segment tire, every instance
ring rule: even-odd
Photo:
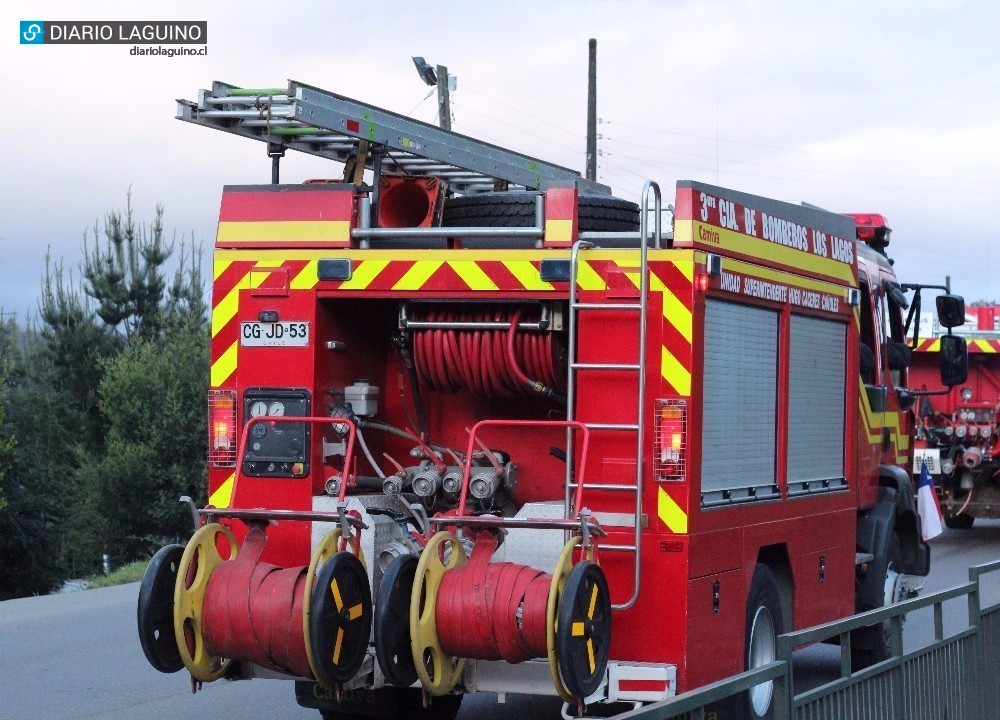
[[[529,227],[535,225],[535,193],[525,192],[497,192],[451,198],[446,201],[441,224],[446,227]],[[578,205],[579,231],[622,232],[639,230],[639,206],[635,203],[610,196],[596,195],[580,195]]]
[[[414,688],[391,688],[373,691],[378,694],[388,694],[389,712],[381,717],[404,718],[408,720],[454,720],[460,709],[463,695],[447,695],[433,698],[429,706],[424,708],[421,691]],[[322,720],[356,720],[360,718],[373,716],[335,710],[320,710]]]
[[[944,519],[944,523],[948,529],[958,529],[962,530],[971,529],[973,526],[975,518],[972,516],[965,514],[947,517]]]
[[[892,656],[890,622],[886,621],[877,625],[855,631],[851,637],[852,669],[856,671],[873,665],[888,659]],[[895,602],[896,584],[899,574],[898,570],[902,565],[902,552],[899,536],[892,530],[887,543],[885,560],[873,567],[871,571],[879,572],[884,590],[881,607],[885,607]],[[859,610],[863,612],[874,608],[864,607]]]
[[[749,670],[768,664],[776,659],[776,638],[785,631],[777,582],[773,573],[766,564],[757,563],[747,598],[745,622],[744,669]],[[769,720],[774,717],[774,682],[770,681],[753,687],[741,696],[742,717],[754,720]]]

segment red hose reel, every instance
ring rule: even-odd
[[[420,320],[451,325],[451,328],[425,328],[412,330],[415,365],[422,383],[434,390],[451,393],[466,389],[481,397],[512,397],[536,393],[529,385],[533,381],[549,388],[561,389],[565,380],[562,368],[562,351],[556,332],[518,332],[517,324],[536,310],[525,307],[495,306],[471,307],[467,306],[449,307],[430,307],[421,314]],[[476,323],[512,323],[510,328],[479,329],[461,328]]]
[[[265,523],[253,520],[241,547],[229,529],[215,522],[202,526],[190,540],[177,566],[173,600],[173,632],[181,661],[196,682],[209,682],[229,674],[234,662],[248,662],[291,675],[315,679],[333,688],[356,675],[367,652],[371,628],[371,591],[360,550],[359,534],[353,531],[345,542],[339,528],[326,535],[313,555],[309,566],[283,568],[259,561],[267,540]],[[220,545],[230,549],[226,560],[219,551]],[[140,632],[143,611],[140,603]]]
[[[413,556],[399,556],[383,577],[375,620],[376,652],[384,674],[391,683],[406,686],[418,679],[430,694],[437,696],[448,694],[460,680],[466,659],[505,660],[511,664],[546,656],[557,693],[569,702],[580,702],[598,688],[607,667],[611,627],[611,608],[606,579],[595,559],[595,546],[590,545],[574,565],[574,554],[580,551],[581,537],[573,537],[565,546],[551,575],[521,564],[489,562],[499,543],[493,531],[478,532],[470,559],[462,543],[452,532],[442,531],[433,535],[414,566]],[[408,622],[401,622],[403,608],[408,609]],[[410,654],[400,651],[408,641]]]

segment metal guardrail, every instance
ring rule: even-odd
[[[716,708],[762,682],[774,681],[774,720],[938,720],[957,717],[966,720],[1000,720],[1000,684],[995,680],[994,669],[1000,661],[1000,602],[983,606],[981,593],[983,576],[1000,570],[1000,560],[969,568],[969,582],[945,590],[815,627],[787,633],[778,637],[776,662],[668,699],[615,716],[613,720],[706,720]],[[840,640],[840,676],[819,686],[796,694],[792,653],[798,648],[829,640]],[[852,673],[850,640],[852,631],[888,622],[893,656],[880,663]],[[903,623],[905,616],[923,608],[933,608],[934,641],[910,652],[903,651]],[[967,597],[967,625],[947,634],[945,630],[943,603]],[[721,720],[730,716],[716,713]]]

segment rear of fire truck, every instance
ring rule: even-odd
[[[195,685],[219,679],[295,679],[297,701],[333,718],[351,714],[451,718],[464,694],[482,691],[560,696],[572,711],[594,702],[652,702],[772,660],[776,635],[902,598],[907,574],[926,574],[927,562],[905,467],[911,450],[905,417],[906,375],[890,373],[886,339],[876,335],[876,308],[895,281],[888,261],[855,241],[852,218],[688,182],[678,183],[673,233],[663,231],[659,187],[647,182],[637,205],[567,170],[293,81],[288,88],[248,90],[219,83],[178,107],[180,119],[267,142],[275,184],[224,188],[214,262],[208,506],[195,510],[197,530],[186,546],[166,546],[153,558],[139,594],[139,634],[147,659],[162,672],[188,671]],[[344,163],[342,179],[277,185],[278,158],[291,148]],[[739,699],[749,717],[769,716],[772,687],[765,683]],[[858,643],[874,659],[885,634],[877,627]],[[874,363],[888,374],[866,370],[865,337],[870,329]]]
[[[918,478],[925,465],[936,486],[945,523],[949,528],[970,529],[976,518],[1000,518],[1000,441],[997,434],[997,422],[1000,411],[1000,331],[997,324],[998,308],[994,306],[969,307],[963,329],[968,336],[969,364],[967,380],[946,394],[923,398],[918,406],[917,446],[913,467],[913,475]],[[937,378],[941,361],[941,331],[928,317],[924,323],[927,337],[919,341],[913,352],[913,387],[932,387]]]

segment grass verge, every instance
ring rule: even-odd
[[[117,568],[107,575],[99,574],[87,578],[87,589],[93,589],[141,581],[149,561],[138,561]]]

